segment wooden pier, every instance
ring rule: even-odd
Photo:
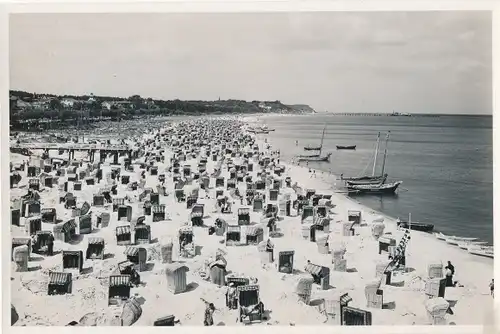
[[[56,150],[60,151],[65,151],[69,153],[69,160],[74,159],[75,151],[88,151],[91,163],[95,161],[95,153],[99,153],[99,157],[100,161],[104,161],[105,157],[110,154],[113,155],[113,163],[118,164],[118,157],[121,155],[127,155],[131,158],[133,149],[125,145],[96,144],[74,143],[43,143],[39,142],[25,143],[14,143],[10,142],[10,150],[44,150],[47,155],[52,150]]]
[[[131,150],[128,146],[124,145],[95,144],[75,143],[36,143],[38,142],[30,143],[14,143],[10,142],[10,148],[24,149],[28,149],[57,150],[62,150],[85,151],[93,150],[116,151],[120,151],[122,152]]]

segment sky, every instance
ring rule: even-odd
[[[10,14],[10,88],[41,93],[68,94],[89,94],[127,97],[135,94],[160,99],[207,100],[226,99],[261,100],[279,100],[287,104],[307,104],[319,111],[338,112],[387,112],[457,114],[492,114],[492,49],[491,12],[377,12],[249,13],[61,14]]]

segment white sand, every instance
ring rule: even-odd
[[[185,203],[174,202],[172,176],[166,171],[168,197],[160,196],[160,203],[166,205],[170,220],[152,223],[152,216],[146,216],[146,223],[151,225],[152,239],[172,238],[174,242],[174,261],[181,260],[191,268],[186,277],[193,289],[175,296],[166,289],[165,265],[159,259],[159,241],[148,245],[148,255],[156,253],[156,257],[148,262],[155,265],[152,270],[139,273],[146,286],[132,288],[132,293],[144,299],[142,315],[135,325],[151,325],[157,318],[172,314],[184,325],[202,325],[205,305],[200,301],[200,297],[214,303],[217,309],[214,315],[215,323],[223,322],[227,325],[237,325],[238,312],[225,308],[225,289],[203,280],[199,274],[205,260],[220,247],[227,252],[227,270],[258,279],[261,299],[267,309],[271,310],[270,319],[262,324],[290,325],[325,325],[325,316],[314,307],[299,302],[294,292],[299,275],[288,275],[277,272],[276,264],[262,266],[256,246],[227,247],[219,242],[223,237],[209,236],[206,228],[194,227],[195,245],[203,246],[201,255],[190,259],[180,258],[176,247],[178,228],[189,220]],[[403,287],[383,286],[385,303],[395,302],[395,309],[371,309],[374,325],[420,325],[429,324],[424,305],[426,298],[423,289],[428,263],[440,260],[445,264],[449,259],[456,267],[455,279],[464,287],[447,288],[445,298],[456,302],[452,315],[447,315],[447,321],[460,325],[475,325],[483,323],[492,306],[488,285],[493,275],[493,260],[471,255],[457,247],[451,246],[428,234],[412,231],[407,251],[406,265],[415,271],[394,275],[393,282],[405,281]],[[116,245],[114,228],[125,223],[118,222],[116,214],[112,214],[109,226],[85,236],[79,244],[73,245],[57,241],[54,250],[86,250],[88,237],[100,236],[106,239],[105,252],[115,256],[105,260],[85,261],[84,268],[93,267],[92,271],[73,280],[73,291],[72,295],[47,296],[48,271],[62,268],[61,254],[49,257],[34,254],[29,264],[33,271],[21,273],[11,272],[12,303],[21,317],[15,325],[64,325],[91,312],[107,313],[108,278],[118,262],[125,260],[124,247]],[[378,255],[378,243],[371,235],[370,223],[379,214],[339,194],[335,194],[331,201],[335,204],[329,243],[344,242],[347,249],[347,268],[355,268],[356,272],[333,272],[332,255],[319,255],[316,244],[302,238],[300,217],[286,217],[277,224],[285,237],[272,239],[275,245],[275,260],[279,250],[295,250],[294,268],[303,271],[307,260],[331,268],[330,284],[335,288],[322,292],[315,284],[311,299],[330,297],[346,292],[354,299],[349,305],[366,309],[364,285],[375,278],[375,266],[378,261],[387,260],[387,254]],[[312,188],[318,191],[330,189],[337,177],[319,173],[312,179],[305,167],[286,165],[286,175],[303,188]],[[356,230],[359,235],[342,238],[339,221],[347,221],[347,210],[362,210],[363,221],[369,225]],[[237,200],[230,215],[212,213],[215,202],[214,189],[210,189],[212,199],[204,199],[204,191],[200,190],[200,202],[205,204],[205,225],[212,225],[217,217],[234,221],[240,204]],[[58,190],[41,190],[42,207],[56,207],[60,219],[63,212],[70,214],[58,201]],[[76,192],[79,206],[85,201],[92,203],[92,195],[105,185],[105,177],[100,185],[90,186],[84,185],[82,191]],[[397,230],[395,222],[386,217],[386,232],[391,232],[399,242],[403,232]],[[142,214],[142,203],[131,203],[134,217]],[[166,164],[158,163],[160,175],[166,169],[172,153],[168,151],[165,158]],[[137,196],[141,191],[127,192],[125,186],[119,185],[119,197],[128,194]],[[148,174],[146,187],[156,188],[157,178]],[[12,236],[24,235],[23,228],[11,227]],[[11,197],[24,195],[25,188],[11,190]],[[251,213],[252,222],[260,222],[260,214]],[[27,158],[12,153],[13,162]],[[212,171],[214,163],[210,160],[207,165],[208,173]],[[45,223],[41,230],[52,230],[52,225]],[[20,186],[25,186],[28,179],[24,175]],[[109,171],[110,166],[104,166],[103,176]],[[93,214],[103,211],[92,206]],[[196,168],[197,160],[190,160],[191,165]],[[224,169],[222,175],[228,178],[228,171]],[[215,180],[211,179],[210,187],[214,187]]]

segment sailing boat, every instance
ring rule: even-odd
[[[378,184],[383,184],[387,178],[387,174],[384,174],[385,164],[385,155],[384,160],[381,176],[375,176],[375,173],[378,155],[380,143],[380,131],[377,137],[377,143],[375,153],[373,166],[372,171],[372,176],[350,177],[344,177],[341,174],[341,179],[350,185],[355,185]],[[388,133],[387,138],[388,142],[389,135]],[[387,142],[386,145],[387,147]]]
[[[394,194],[402,182],[403,181],[399,181],[387,184],[383,183],[385,180],[384,178],[383,182],[363,184],[355,184],[347,182],[347,189],[349,194]],[[384,159],[382,167],[382,173],[384,173],[386,160],[387,154],[387,149],[390,132],[387,133],[386,140],[386,145],[384,155]],[[388,176],[384,174],[381,176],[385,178]]]
[[[326,127],[326,125],[323,130],[322,136],[321,143],[319,147],[319,152],[318,154],[308,155],[297,155],[297,161],[314,161],[318,162],[329,161],[330,157],[332,153],[328,153],[327,155],[323,156],[321,156],[322,148]]]

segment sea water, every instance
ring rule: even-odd
[[[389,176],[387,182],[403,181],[396,197],[375,195],[356,196],[356,200],[365,205],[395,218],[408,219],[408,213],[412,213],[412,221],[434,224],[436,230],[449,235],[475,237],[493,243],[493,159],[492,116],[443,116],[433,117],[411,116],[341,116],[325,114],[294,116],[269,116],[261,121],[276,130],[266,135],[276,148],[281,150],[282,160],[291,160],[295,154],[308,154],[304,146],[319,146],[323,129],[326,124],[323,153],[332,152],[330,162],[309,163],[309,167],[341,175],[348,176],[371,175],[377,135],[381,131],[380,144],[376,175],[380,175],[385,145],[385,134],[390,131],[385,171]],[[356,145],[356,150],[337,150],[335,145]],[[342,181],[338,180],[336,186],[342,186]]]

